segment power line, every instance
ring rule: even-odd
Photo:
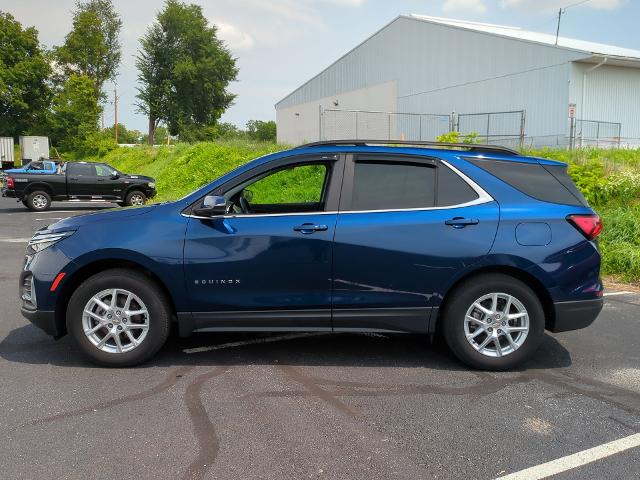
[[[558,41],[561,21],[562,15],[565,14],[567,9],[579,6],[591,1],[593,0],[583,0],[560,8],[558,11],[557,27],[556,34],[555,45],[558,45]]]
[[[564,7],[562,7],[562,10],[566,11],[567,9],[575,7],[586,3],[591,1],[593,0],[583,0]]]

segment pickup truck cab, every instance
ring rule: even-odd
[[[10,169],[3,172],[8,175],[22,173],[43,174],[53,174],[57,172],[58,168],[58,163],[52,160],[40,160],[36,161],[32,161],[26,164],[19,168]]]
[[[2,190],[2,197],[12,197],[22,201],[25,206],[34,211],[43,211],[49,209],[52,201],[81,200],[103,200],[115,202],[122,206],[142,205],[149,199],[156,195],[154,178],[144,176],[124,174],[104,163],[84,162],[68,162],[58,167],[56,171],[46,174],[29,170],[24,172],[10,173]]]
[[[83,353],[96,363],[111,366],[131,366],[151,358],[167,340],[173,321],[182,337],[195,332],[263,331],[386,332],[432,335],[440,330],[454,354],[472,367],[493,370],[510,369],[531,357],[543,339],[545,329],[556,333],[586,327],[594,321],[603,305],[599,252],[595,240],[601,230],[600,220],[568,176],[566,163],[523,156],[505,147],[394,141],[371,142],[353,140],[312,144],[265,156],[242,166],[177,201],[131,209],[105,211],[64,219],[38,231],[29,243],[20,282],[23,315],[55,338],[69,333]]]

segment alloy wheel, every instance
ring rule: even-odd
[[[475,350],[488,357],[501,357],[511,354],[523,345],[529,332],[529,315],[523,304],[514,296],[504,293],[489,293],[475,300],[466,312],[464,322],[464,331],[466,339]]]
[[[131,205],[134,206],[140,206],[144,205],[144,200],[141,194],[135,194],[131,196],[130,201]]]
[[[85,335],[94,346],[103,352],[120,354],[131,351],[139,346],[145,339],[149,330],[149,312],[143,301],[136,294],[124,289],[108,289],[95,294],[87,303],[84,308],[82,318],[82,325]]]
[[[38,194],[33,197],[32,202],[33,206],[37,209],[40,209],[45,208],[47,204],[47,200],[45,196],[41,194]]]

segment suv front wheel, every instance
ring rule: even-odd
[[[466,364],[476,368],[490,370],[506,370],[514,367],[529,358],[539,346],[543,338],[545,320],[543,308],[535,293],[524,283],[510,276],[499,274],[485,274],[473,278],[458,286],[449,296],[443,311],[443,321],[444,335],[448,345],[456,356]]]
[[[162,292],[149,278],[133,270],[121,269],[113,269],[94,275],[82,283],[71,297],[67,310],[67,329],[84,354],[93,362],[103,366],[118,367],[133,366],[149,359],[165,344],[170,328],[170,309]]]

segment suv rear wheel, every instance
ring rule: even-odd
[[[504,370],[512,368],[529,358],[539,346],[543,338],[545,320],[543,308],[534,292],[524,283],[510,276],[499,274],[486,274],[471,279],[456,287],[449,296],[443,311],[443,325],[445,338],[453,353],[466,364],[476,368],[490,370]]]
[[[114,269],[103,272],[91,277],[81,284],[71,297],[67,310],[67,329],[84,354],[93,362],[104,366],[119,367],[136,365],[149,359],[165,344],[170,328],[170,308],[161,290],[147,277],[134,271],[125,269]]]
[[[51,197],[47,192],[43,191],[34,191],[27,196],[25,204],[30,210],[35,211],[45,211],[49,209],[51,205]]]

